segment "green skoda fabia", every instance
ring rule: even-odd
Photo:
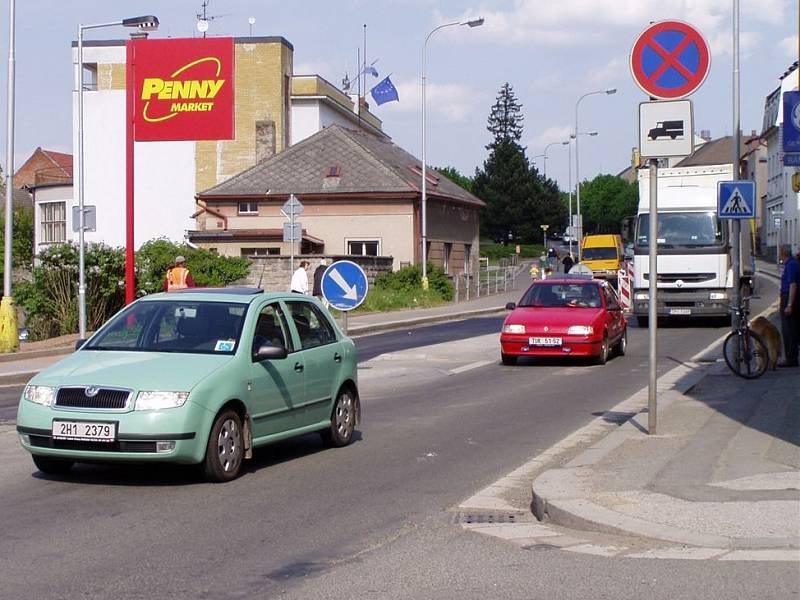
[[[47,474],[66,473],[75,462],[158,461],[200,465],[206,478],[219,482],[234,479],[254,448],[304,433],[319,432],[326,443],[336,447],[349,444],[361,415],[357,383],[357,354],[353,342],[341,333],[327,311],[314,298],[295,294],[274,294],[251,288],[200,289],[147,296],[125,308],[88,339],[76,352],[35,376],[25,388],[18,409],[17,428],[23,447],[31,453],[38,469]]]

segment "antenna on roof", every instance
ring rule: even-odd
[[[205,38],[211,22],[219,18],[227,16],[227,14],[209,15],[207,13],[207,9],[210,3],[210,0],[203,0],[202,5],[201,3],[202,12],[196,14],[197,23],[196,24],[197,30],[202,33],[204,38]]]

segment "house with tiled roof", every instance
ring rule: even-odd
[[[305,207],[299,218],[302,225],[302,242],[295,252],[308,254],[392,256],[394,268],[420,261],[421,253],[421,162],[388,138],[334,124],[274,156],[197,195],[196,229],[188,233],[191,242],[226,255],[247,256],[289,255],[292,249],[283,239],[283,225],[288,221],[280,209],[293,193]],[[477,258],[479,250],[479,212],[485,206],[481,200],[434,170],[427,170],[427,234],[429,259],[451,274],[465,272]]]
[[[14,174],[13,181],[15,188],[30,188],[41,183],[62,183],[67,181],[71,182],[73,174],[73,155],[37,147],[32,154]]]

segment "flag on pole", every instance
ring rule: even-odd
[[[392,83],[389,76],[388,76],[371,89],[371,94],[377,105],[381,105],[391,101],[399,101],[398,91]]]
[[[371,65],[365,67],[364,72],[364,73],[369,74],[377,78],[379,74],[375,67]]]

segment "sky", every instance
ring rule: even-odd
[[[399,91],[400,101],[371,107],[395,142],[418,157],[421,153],[421,58],[424,39],[434,26],[484,16],[483,27],[451,27],[438,31],[427,44],[428,164],[440,166],[450,165],[471,176],[487,157],[487,117],[501,85],[509,81],[522,105],[524,117],[523,143],[530,158],[543,153],[547,143],[564,141],[574,128],[576,100],[586,92],[617,87],[616,95],[590,95],[580,103],[579,130],[599,132],[597,136],[580,138],[580,179],[589,179],[600,173],[618,173],[630,164],[631,148],[638,145],[637,104],[647,99],[631,78],[628,55],[637,36],[652,20],[681,19],[699,28],[711,47],[711,72],[703,85],[693,96],[696,131],[707,128],[715,138],[732,132],[732,0],[301,0],[209,0],[210,35],[249,35],[248,17],[254,17],[253,36],[282,35],[294,45],[294,73],[317,73],[338,86],[346,72],[352,79],[366,24],[368,64],[374,61],[381,78],[389,74]],[[15,163],[18,168],[37,146],[71,153],[71,41],[76,39],[77,25],[107,22],[144,14],[156,14],[162,25],[152,37],[190,37],[196,34],[196,18],[203,0],[172,0],[124,2],[101,0],[16,0],[16,114]],[[743,132],[762,131],[764,97],[778,86],[780,76],[798,56],[798,0],[741,0],[741,120]],[[0,0],[0,163],[5,166],[8,45],[8,0]],[[548,149],[547,172],[565,190],[568,186],[567,147],[557,144]],[[127,34],[121,27],[88,31],[85,39],[120,39]],[[534,160],[540,169],[544,166],[541,157]],[[369,77],[370,88],[380,80]]]

